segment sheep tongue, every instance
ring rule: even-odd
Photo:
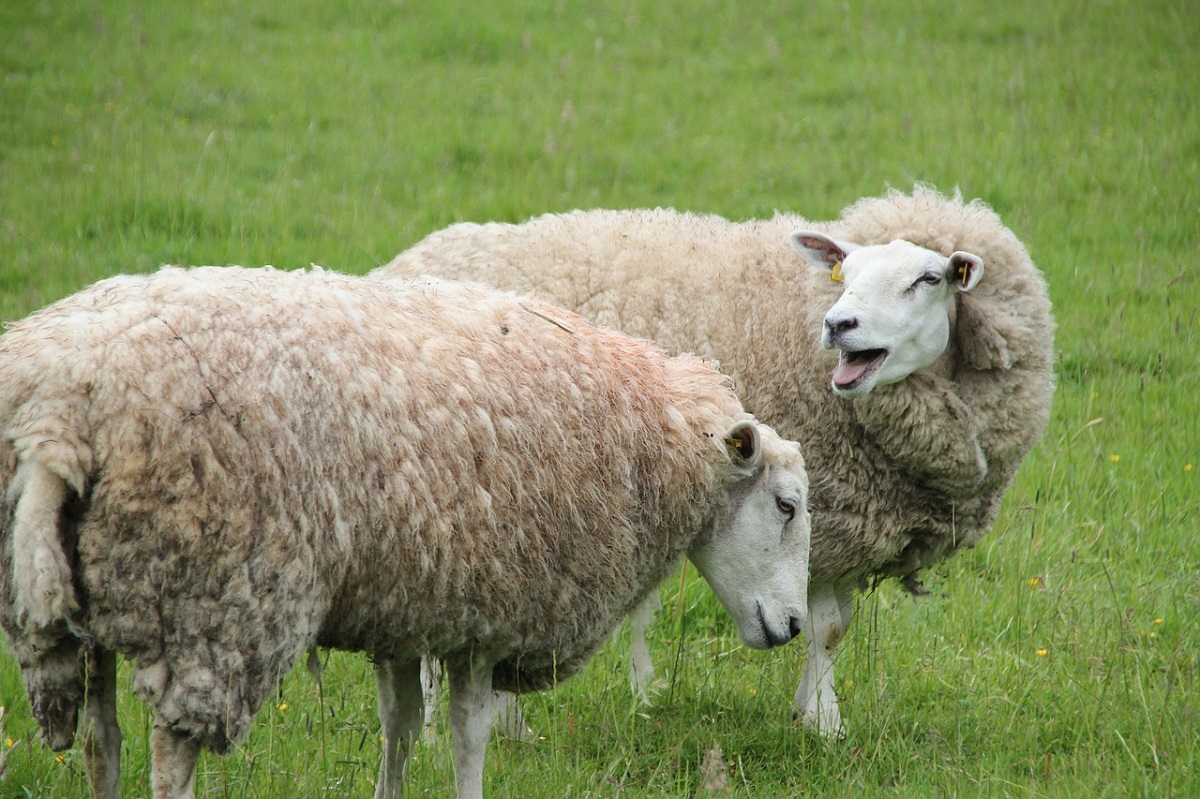
[[[864,350],[852,352],[841,352],[839,360],[839,364],[832,377],[833,383],[840,387],[850,386],[861,378],[869,370],[878,364],[886,354],[884,350]]]
[[[852,363],[844,359],[839,360],[839,364],[832,377],[832,380],[835,385],[842,387],[850,385],[860,378],[866,371],[871,361],[854,362]]]

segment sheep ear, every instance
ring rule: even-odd
[[[740,421],[734,425],[724,439],[725,444],[729,449],[732,457],[742,465],[753,469],[758,467],[762,461],[760,433],[756,424],[751,421]]]
[[[966,292],[975,287],[983,276],[984,270],[982,259],[972,254],[956,250],[949,258],[947,270],[948,279],[960,291]]]
[[[836,240],[824,234],[812,231],[796,230],[789,237],[794,248],[814,266],[830,273],[831,281],[841,282],[840,266],[850,252],[859,248],[858,244]]]

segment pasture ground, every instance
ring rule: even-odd
[[[915,603],[891,583],[863,596],[836,671],[849,738],[833,745],[791,725],[788,706],[802,667],[802,646],[765,654],[746,650],[706,587],[689,570],[669,583],[651,641],[661,681],[650,705],[635,702],[626,681],[627,641],[618,635],[583,675],[525,703],[535,741],[497,741],[490,750],[485,785],[493,797],[885,796],[1154,797],[1200,795],[1200,218],[1200,18],[1190,0],[831,2],[512,2],[490,5],[451,0],[307,0],[270,4],[207,0],[32,0],[0,4],[0,318],[16,319],[103,276],[173,264],[309,265],[363,273],[431,231],[458,220],[509,220],[578,207],[669,206],[745,218],[787,210],[826,220],[855,199],[922,181],[988,200],[1026,243],[1048,279],[1056,309],[1059,387],[1048,435],[1023,465],[990,537],[927,576],[933,595]],[[203,756],[197,780],[198,797],[370,796],[379,747],[371,671],[363,656],[331,654],[322,693],[302,668],[287,679],[245,745],[227,757]],[[78,797],[86,794],[79,748],[57,756],[40,744],[14,660],[0,654],[2,797]],[[126,796],[146,796],[150,713],[128,695],[129,669],[122,670]],[[447,796],[453,781],[449,734],[442,728],[414,757],[410,796]],[[716,759],[724,777],[705,777]]]

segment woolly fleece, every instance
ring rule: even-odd
[[[733,463],[721,439],[736,422],[747,418],[727,379],[695,356],[670,358],[652,344],[600,329],[563,310],[464,284],[356,279],[318,270],[294,272],[232,268],[164,269],[152,275],[106,279],[15,324],[0,339],[0,556],[1,620],[21,664],[36,715],[53,747],[70,746],[83,689],[83,657],[91,643],[136,659],[135,688],[166,724],[220,753],[245,736],[255,712],[302,652],[317,644],[395,658],[497,656],[495,687],[514,691],[542,687],[577,670],[617,624],[728,511],[727,489],[748,473]],[[31,622],[37,608],[15,609],[12,534],[18,465],[42,463],[72,488],[59,530],[75,578],[61,606],[66,617],[43,627]],[[761,437],[766,463],[800,463],[798,448],[769,434]]]
[[[520,225],[464,223],[433,233],[375,273],[469,278],[513,290],[534,291],[601,324],[655,340],[667,349],[716,357],[734,378],[745,407],[802,446],[811,479],[811,582],[862,582],[896,575],[915,591],[918,571],[975,542],[989,529],[1019,463],[1045,431],[1053,393],[1053,324],[1046,283],[1023,245],[987,205],[918,185],[910,195],[895,190],[854,203],[835,222],[813,222],[792,214],[741,222],[671,210],[581,211],[538,217]],[[828,384],[838,356],[820,347],[821,319],[841,294],[841,286],[807,264],[790,246],[788,234],[803,227],[866,246],[903,239],[946,255],[958,249],[982,257],[986,273],[978,287],[957,299],[957,318],[949,349],[933,367],[856,400],[835,397]]]

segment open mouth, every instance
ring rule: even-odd
[[[845,391],[852,390],[860,385],[882,365],[888,354],[887,349],[869,349],[857,351],[840,351],[838,366],[833,375],[832,381],[835,388]]]

